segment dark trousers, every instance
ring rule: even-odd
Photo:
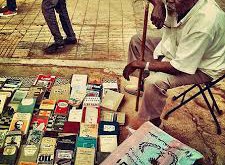
[[[62,25],[62,27],[64,31],[67,36],[67,38],[73,39],[75,38],[75,34],[72,28],[68,13],[66,6],[66,1],[64,0],[43,0],[42,3],[42,12],[49,28],[51,32],[51,33],[54,37],[55,43],[62,44],[63,42],[63,38],[60,32],[55,13],[55,9],[59,15],[60,21]]]
[[[7,0],[7,6],[8,10],[12,11],[16,11],[17,6],[16,5],[16,0]]]

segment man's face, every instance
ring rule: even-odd
[[[15,129],[21,130],[23,125],[23,122],[22,121],[18,121],[15,126],[17,128]]]
[[[194,0],[167,0],[167,5],[169,14],[171,12],[175,12],[179,15],[185,14],[187,12],[192,8],[196,1]]]

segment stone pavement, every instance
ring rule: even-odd
[[[18,15],[6,18],[0,18],[0,76],[34,76],[40,73],[50,73],[55,75],[68,77],[75,73],[86,73],[90,75],[101,74],[102,76],[114,73],[115,75],[120,77],[123,68],[126,62],[126,56],[130,37],[137,32],[141,32],[143,19],[143,5],[142,1],[136,0],[67,0],[69,13],[73,26],[80,44],[73,46],[68,46],[65,52],[51,55],[46,55],[42,50],[54,41],[45,22],[41,10],[41,0],[17,0],[18,8]],[[174,113],[165,123],[166,132],[167,132],[184,143],[200,151],[205,157],[203,165],[225,165],[225,115],[219,116],[218,119],[222,127],[222,135],[217,135],[210,115],[200,96],[193,101]],[[126,93],[125,102],[120,110],[127,113],[127,124],[134,113],[135,97]],[[213,90],[221,110],[225,111],[225,83],[223,82]],[[165,110],[169,109],[174,106],[178,102],[171,102],[171,97],[175,94],[179,93],[187,87],[182,87],[169,91],[169,97]],[[153,35],[160,35],[160,31],[155,30],[151,24],[148,31]],[[223,9],[225,9],[225,2],[220,0],[219,2]],[[121,88],[128,82],[121,79]],[[123,134],[126,130],[122,130],[121,140],[124,140]],[[5,0],[0,0],[0,5],[5,3]]]

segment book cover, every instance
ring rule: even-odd
[[[75,163],[77,165],[94,165],[95,155],[95,149],[93,148],[84,148],[78,147],[77,150],[76,154]]]
[[[47,110],[40,110],[38,115],[41,116],[50,118],[49,117],[51,116],[52,112],[53,111]]]
[[[27,113],[15,113],[13,116],[9,129],[11,131],[21,131],[24,136],[25,133],[26,135],[29,128],[30,123],[32,115],[33,114]]]
[[[106,109],[104,110],[108,110],[117,111],[120,104],[121,103],[124,96],[124,94],[110,90],[108,90],[103,99],[101,104],[101,108]]]
[[[36,101],[36,99],[34,98],[23,98],[18,107],[18,110],[17,111],[21,113],[33,113]]]
[[[96,155],[96,164],[99,165],[112,153],[108,152],[97,152]]]
[[[100,107],[95,107],[87,106],[89,107],[85,107],[83,108],[83,112],[82,121],[85,123],[90,123],[95,124],[99,123],[100,119]]]
[[[31,126],[31,129],[37,129],[35,130],[45,131],[46,129],[46,127],[48,123],[48,117],[43,116],[33,115],[30,126]]]
[[[39,153],[38,155],[37,164],[40,165],[53,165],[54,161],[54,153]]]
[[[22,90],[18,90],[20,89],[16,90],[10,102],[14,103],[17,102],[15,103],[20,103],[27,95],[28,91]]]
[[[104,97],[107,91],[110,90],[117,92],[119,92],[118,83],[117,79],[115,78],[110,78],[112,79],[108,78],[104,78],[106,79],[103,79],[102,83],[103,89],[103,94],[102,92],[103,97]]]
[[[101,121],[99,124],[99,135],[119,135],[119,123],[117,122],[113,122]]]
[[[64,122],[63,133],[73,133],[78,134],[80,130],[80,123],[78,122],[70,122],[66,121]]]
[[[90,90],[86,90],[86,97],[101,97],[101,95],[100,91]]]
[[[63,131],[64,125],[67,120],[67,116],[58,115],[57,114],[55,119],[53,129],[54,127],[54,131],[60,131],[58,132]]]
[[[48,137],[43,137],[41,141],[40,149],[39,153],[46,154],[54,154],[55,149],[57,140],[56,138]]]
[[[12,116],[2,116],[0,119],[0,130],[9,130],[10,125],[12,120]]]
[[[101,101],[100,97],[85,97],[84,101],[83,102],[83,107],[88,107],[89,106],[96,107],[100,106]]]
[[[102,79],[100,74],[94,74],[93,76],[93,74],[89,76],[88,79],[88,83],[91,84],[102,84]]]
[[[6,135],[8,131],[6,130],[0,130],[0,149],[3,148],[6,136]]]
[[[117,148],[118,144],[117,139],[117,135],[99,135],[99,148],[100,152],[112,152]]]
[[[70,110],[69,114],[68,121],[73,122],[81,122],[82,121],[83,109],[76,109],[76,107],[74,107]]]
[[[6,102],[7,96],[5,95],[0,95],[0,113],[1,115],[4,110],[4,107]]]
[[[70,97],[70,85],[69,83],[67,84],[59,85],[55,86],[55,84],[52,88],[49,96],[49,99],[54,100],[65,100],[63,99],[68,100]]]
[[[69,109],[68,100],[58,100],[56,104],[55,111],[54,109],[54,114],[60,115],[64,115],[67,116],[68,114]]]
[[[47,87],[37,86],[31,86],[27,94],[26,98],[36,98],[36,105],[40,105],[42,100],[44,99],[45,94],[47,90]]]
[[[83,123],[79,124],[81,125],[80,128],[80,132],[79,136],[82,137],[89,137],[96,138],[97,140],[98,134],[98,124]]]
[[[42,99],[39,109],[48,110],[54,110],[56,102],[55,100],[45,99],[43,101]]]
[[[20,103],[15,103],[17,102],[13,103],[10,102],[7,107],[12,110],[13,113],[18,111],[18,108]]]
[[[48,75],[39,74],[36,78],[36,79],[33,85],[36,86],[40,86],[47,87],[47,91],[49,91],[50,93],[52,86],[53,86],[56,79],[56,76]]]
[[[22,82],[21,80],[17,79],[12,79],[10,78],[6,80],[4,85],[3,88],[19,88],[21,86]]]
[[[35,130],[30,130],[29,133],[26,144],[29,145],[31,145],[36,144],[34,145],[38,144],[41,144],[41,142],[44,132],[40,130],[34,129]]]
[[[69,102],[68,103],[72,106],[78,108],[81,106],[83,101],[86,96],[86,86],[85,88],[77,90],[76,88],[72,88],[71,94],[69,100]]]
[[[71,150],[65,150],[57,149],[56,152],[54,161],[54,165],[71,165],[73,162],[74,152]]]
[[[97,149],[97,139],[96,138],[86,137],[78,137],[77,140],[76,147],[91,148],[93,148]]]
[[[86,88],[87,80],[87,75],[75,74],[73,74],[72,77],[71,82],[71,86],[72,88],[78,86],[85,86]]]
[[[115,114],[116,119],[113,121],[117,121],[120,125],[124,125],[125,123],[125,118],[126,120],[125,116],[126,117],[124,112],[116,112],[116,116]]]
[[[35,145],[22,145],[20,149],[20,152],[18,158],[18,164],[21,164],[23,162],[30,162],[32,165],[32,163],[36,163],[36,162],[38,155],[39,149],[39,145],[37,144]]]
[[[100,116],[101,121],[107,121],[111,122],[114,121],[114,112],[110,111],[108,111],[102,110],[101,113],[101,118]]]
[[[65,133],[60,133],[57,140],[57,147],[56,149],[64,150],[68,150],[75,151],[77,136],[77,134],[69,133],[71,134]]]
[[[0,78],[0,88],[2,88],[5,83],[7,79],[8,78]]]

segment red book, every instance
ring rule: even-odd
[[[73,133],[78,134],[80,129],[80,123],[78,122],[64,122],[63,134],[64,133]]]
[[[54,114],[67,116],[68,114],[69,109],[68,100],[58,100],[56,104],[56,107],[54,111]]]
[[[87,123],[96,124],[100,122],[100,107],[95,107],[87,106],[89,107],[84,107],[83,109],[82,122]]]
[[[31,124],[32,129],[44,130],[45,131],[46,130],[46,126],[48,123],[48,117],[46,116],[41,116],[35,115],[32,117]]]
[[[51,92],[50,91],[56,79],[56,76],[48,75],[39,74],[36,79],[33,85],[38,86],[42,86],[47,87],[47,91]]]

